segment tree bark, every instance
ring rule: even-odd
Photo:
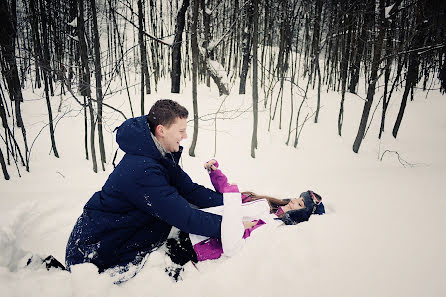
[[[379,0],[379,33],[377,38],[375,41],[372,65],[370,78],[365,105],[364,106],[362,115],[356,138],[353,145],[353,152],[358,153],[361,144],[364,137],[365,131],[367,125],[370,109],[372,105],[375,92],[376,83],[378,78],[378,71],[381,58],[381,52],[386,28],[385,27],[384,0]],[[372,0],[373,5],[370,6],[373,7],[375,2]]]
[[[240,81],[239,94],[245,94],[246,82],[250,61],[251,63],[251,28],[253,20],[253,9],[252,0],[248,0],[248,3],[245,4],[245,10],[246,18],[244,30],[243,35],[243,42],[242,40],[243,46],[243,57],[242,68],[240,76]]]
[[[194,0],[191,33],[191,39],[192,61],[192,87],[193,107],[194,125],[193,138],[191,146],[189,150],[189,155],[195,158],[195,148],[197,143],[198,133],[198,114],[197,91],[198,71],[199,55],[197,30],[198,18],[199,4],[199,0]]]
[[[23,121],[21,111],[21,104],[23,101],[23,97],[20,84],[15,53],[15,48],[16,44],[15,41],[17,36],[16,1],[12,0],[9,7],[7,1],[0,1],[0,43],[2,59],[0,59],[2,64],[2,74],[6,81],[7,82],[10,100],[14,102],[17,127],[21,128],[25,149],[26,170],[29,171],[29,162],[28,147],[25,127]]]
[[[8,180],[10,179],[9,173],[8,173],[4,157],[3,153],[0,147],[0,162],[2,169],[3,174],[5,179]]]
[[[181,69],[181,57],[182,35],[184,30],[185,24],[185,15],[188,7],[190,3],[189,0],[183,0],[182,6],[177,15],[177,20],[175,28],[175,35],[174,42],[172,48],[172,56],[171,87],[171,93],[180,93]]]
[[[211,38],[210,27],[210,14],[208,14],[208,12],[206,4],[206,0],[201,0],[201,3],[200,3],[202,11],[203,20],[204,36],[205,39],[203,43],[203,47],[205,50],[205,64],[207,64],[207,59],[209,59],[213,60],[213,49],[210,50],[208,49]],[[208,87],[210,87],[210,75],[211,75],[208,69],[206,69],[205,79],[207,88]]]
[[[338,135],[342,137],[342,130],[344,110],[344,105],[346,89],[347,81],[347,75],[349,63],[350,53],[350,49],[351,33],[352,29],[351,24],[351,18],[348,14],[345,18],[344,27],[344,32],[347,36],[347,39],[342,41],[343,42],[342,49],[342,54],[340,66],[341,70],[340,76],[341,80],[341,100],[339,112],[338,117]]]
[[[252,72],[253,70],[252,81],[252,87],[253,109],[253,130],[251,144],[251,157],[255,159],[255,149],[257,149],[257,139],[258,117],[258,70],[257,66],[258,62],[258,49],[257,51],[258,45],[258,0],[253,0],[253,59]]]
[[[394,125],[392,133],[393,137],[396,138],[402,121],[407,103],[407,99],[409,94],[413,89],[416,85],[419,79],[418,75],[420,60],[419,55],[417,51],[411,51],[408,55],[409,64],[408,67],[405,87],[400,107],[397,118]],[[424,12],[425,8],[424,5],[425,5],[424,1],[418,2],[416,22],[415,31],[416,32],[413,39],[410,43],[412,48],[416,49],[422,47],[423,45],[426,32],[425,27],[426,26]]]
[[[359,1],[358,8],[365,15],[365,19],[362,24],[361,28],[361,32],[359,37],[357,41],[357,46],[355,50],[356,52],[352,64],[350,72],[350,78],[349,91],[352,93],[356,93],[358,82],[359,84],[359,78],[361,63],[364,51],[365,43],[367,39],[367,31],[370,26],[369,21],[370,17],[370,13],[363,11],[365,4],[360,2]]]
[[[140,0],[138,0],[138,38],[140,51],[141,61],[141,89],[140,87],[141,93],[141,115],[145,115],[144,104],[144,85],[146,94],[151,94],[150,81],[149,71],[148,69],[147,54],[144,36],[144,17],[143,2]]]
[[[94,53],[95,59],[94,58],[95,74],[96,93],[97,107],[97,114],[98,134],[98,138],[102,170],[105,171],[106,156],[105,152],[105,148],[103,134],[103,129],[102,112],[103,108],[102,77],[100,47],[100,42],[97,22],[96,5],[96,0],[90,0],[90,4],[92,12],[92,24]]]
[[[83,0],[79,0],[78,3],[78,23],[77,30],[79,42],[80,55],[81,59],[81,75],[80,82],[81,94],[87,97],[87,101],[90,115],[90,144],[91,156],[93,167],[93,171],[97,173],[97,167],[96,152],[94,143],[95,133],[95,121],[92,103],[91,102],[90,75],[90,70],[88,60],[87,47],[85,37],[84,12],[84,4]]]
[[[313,35],[312,48],[314,60],[313,61],[313,70],[316,71],[316,75],[318,75],[318,90],[317,101],[316,112],[314,122],[317,123],[318,121],[320,107],[320,103],[321,77],[319,61],[320,45],[320,32],[321,26],[322,4],[323,6],[322,0],[317,0],[315,10],[316,15],[315,15]]]

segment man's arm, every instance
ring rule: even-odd
[[[223,205],[223,196],[222,194],[209,189],[201,185],[194,183],[186,172],[179,168],[179,177],[177,180],[176,185],[179,193],[189,202],[195,205],[200,208],[204,208]]]
[[[176,188],[168,184],[167,179],[159,169],[155,168],[150,171],[150,176],[141,177],[137,182],[139,186],[137,190],[131,193],[131,201],[142,210],[172,225],[185,232],[216,238],[220,238],[221,234],[221,226],[222,216],[205,212],[191,207],[188,202],[179,193]]]

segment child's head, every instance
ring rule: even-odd
[[[326,213],[324,207],[321,201],[322,197],[312,191],[302,192],[299,198],[292,198],[288,204],[282,207],[283,214],[279,215],[280,219],[287,225],[292,225],[297,224],[301,222],[308,221],[309,218],[313,213],[320,214]]]

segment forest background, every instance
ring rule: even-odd
[[[445,1],[357,1],[185,0],[181,1],[117,0],[60,1],[48,0],[0,0],[0,117],[0,161],[4,179],[0,180],[0,291],[6,296],[176,296],[231,296],[236,291],[248,296],[297,296],[442,296],[445,290],[446,245],[443,184],[446,179],[446,126],[444,92],[446,88]],[[151,105],[160,98],[171,98],[186,106],[190,112],[181,165],[196,182],[212,188],[202,163],[215,156],[229,178],[243,189],[285,198],[311,188],[322,195],[327,212],[324,216],[313,216],[309,222],[253,236],[241,253],[230,259],[222,259],[186,266],[180,282],[174,283],[164,271],[171,263],[162,247],[151,254],[143,270],[126,284],[115,286],[109,277],[88,264],[78,265],[74,272],[35,270],[25,266],[30,255],[53,255],[63,262],[66,241],[85,203],[103,184],[123,153],[117,149],[113,132],[125,119],[147,113]]]
[[[49,129],[49,139],[53,156],[59,157],[55,126],[64,114],[55,116],[51,104],[60,99],[58,113],[65,97],[73,98],[83,110],[84,126],[85,157],[91,160],[94,171],[105,168],[104,123],[118,115],[122,120],[147,113],[147,109],[154,101],[151,94],[159,88],[160,81],[170,80],[171,93],[180,93],[187,83],[192,82],[193,139],[188,154],[194,157],[200,120],[229,119],[235,115],[224,111],[199,116],[198,107],[202,99],[197,93],[197,84],[216,85],[223,102],[230,92],[245,94],[249,76],[252,105],[248,111],[253,113],[251,156],[255,158],[258,131],[258,108],[268,112],[268,132],[272,121],[278,121],[278,129],[288,129],[287,145],[297,146],[301,132],[307,121],[318,123],[322,92],[335,91],[339,93],[338,134],[342,135],[345,112],[344,104],[346,93],[355,94],[365,102],[352,150],[357,154],[373,117],[381,122],[378,138],[384,133],[387,109],[392,100],[400,100],[400,107],[391,132],[396,139],[403,120],[407,102],[413,100],[414,89],[432,90],[439,87],[443,93],[446,85],[445,5],[443,1],[406,0],[352,1],[261,1],[257,0],[237,1],[186,0],[182,1],[127,1],[117,0],[63,1],[41,0],[19,1],[1,1],[1,102],[0,113],[3,126],[0,159],[4,178],[9,179],[8,166],[14,163],[18,171],[20,164],[29,172],[32,148],[21,111],[25,100],[22,89],[41,90],[47,106],[48,118],[45,129]],[[302,107],[308,106],[308,89],[317,89],[313,112],[303,113]],[[125,106],[111,104],[114,94],[125,92],[129,100]],[[289,119],[283,116],[283,104],[290,106]],[[131,87],[140,89],[139,96],[130,96]],[[403,90],[402,98],[395,98],[395,90]],[[378,96],[374,96],[377,88],[383,89]],[[360,76],[364,77],[361,93]],[[292,95],[284,97],[284,90]]]

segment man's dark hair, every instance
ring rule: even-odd
[[[155,135],[155,130],[158,125],[162,125],[168,127],[174,123],[177,117],[183,119],[188,117],[188,113],[187,109],[176,102],[172,100],[168,99],[161,99],[156,102],[151,108],[147,116],[147,121],[149,125],[151,133]]]

